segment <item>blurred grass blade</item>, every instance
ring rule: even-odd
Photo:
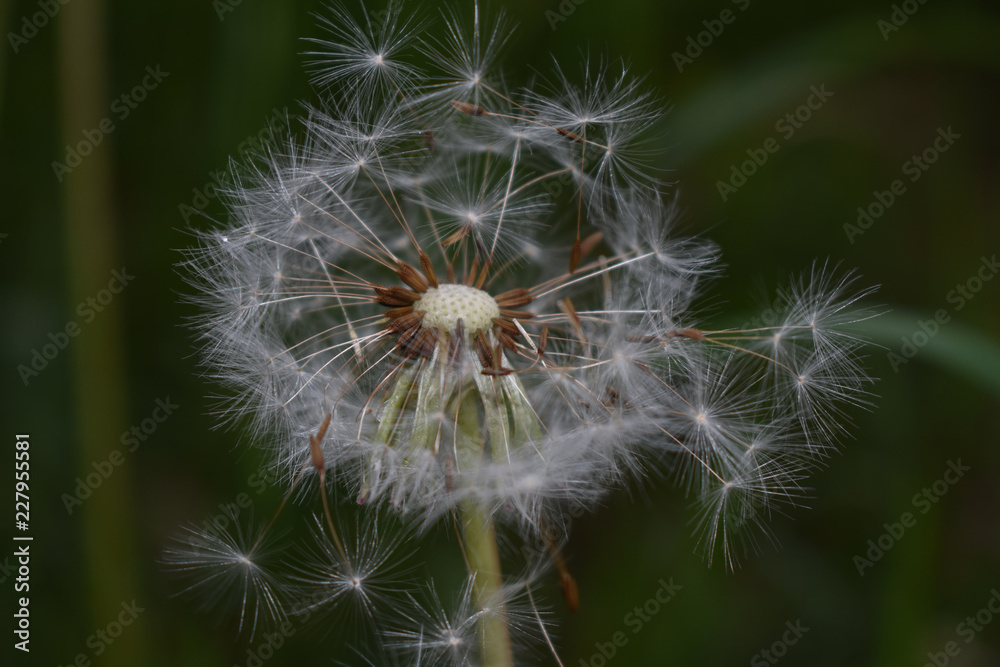
[[[1000,399],[1000,342],[976,329],[952,321],[940,326],[936,333],[925,346],[919,348],[911,361],[935,363],[993,393],[996,397]],[[885,354],[892,352],[898,354],[905,338],[911,341],[915,332],[922,332],[919,323],[933,318],[924,313],[902,310],[896,310],[865,322],[862,330],[872,341],[888,348]]]

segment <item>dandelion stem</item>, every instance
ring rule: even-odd
[[[477,500],[471,499],[462,503],[464,550],[470,572],[473,576],[476,602],[482,610],[480,621],[480,634],[482,650],[482,664],[486,667],[513,667],[514,663],[508,629],[501,609],[492,607],[500,603],[500,591],[503,585],[503,580],[495,529],[489,511]],[[463,455],[483,457],[485,448],[485,435],[480,426],[476,392],[467,391],[463,397],[458,417],[458,429],[462,434]]]
[[[513,659],[507,625],[499,609],[486,610],[488,606],[498,602],[502,579],[495,529],[487,511],[478,502],[470,501],[463,505],[465,551],[475,579],[474,589],[477,601],[484,611],[480,623],[483,657],[483,665],[487,667],[513,667]]]

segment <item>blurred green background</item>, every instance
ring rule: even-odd
[[[511,78],[548,70],[550,53],[570,66],[582,53],[625,57],[669,110],[654,160],[681,194],[684,230],[706,234],[721,245],[728,271],[709,293],[707,322],[734,325],[752,318],[755,294],[766,303],[776,284],[819,257],[857,268],[892,311],[870,327],[877,397],[870,412],[857,412],[853,438],[813,479],[811,507],[773,518],[776,543],[747,556],[735,573],[707,566],[696,552],[689,502],[666,483],[613,496],[603,511],[576,521],[566,554],[581,586],[582,609],[570,616],[554,588],[545,592],[558,617],[557,637],[564,665],[768,665],[871,665],[922,665],[931,661],[968,667],[1000,664],[1000,617],[971,632],[958,625],[984,608],[1000,583],[1000,334],[1000,280],[986,281],[967,297],[957,295],[1000,250],[1000,95],[1000,12],[994,2],[704,2],[492,0],[520,26],[505,63]],[[302,68],[303,37],[316,35],[317,1],[256,2],[233,0],[160,3],[29,0],[0,3],[0,179],[5,207],[0,225],[4,444],[0,470],[11,480],[15,433],[31,434],[32,651],[12,664],[69,665],[81,654],[98,665],[245,665],[247,641],[175,592],[155,560],[180,523],[200,520],[247,490],[265,514],[278,498],[247,487],[261,460],[234,433],[217,429],[207,396],[217,390],[199,378],[175,264],[192,239],[185,230],[210,224],[185,206],[225,216],[210,186],[216,172],[278,113],[297,114],[299,99],[315,99]],[[266,665],[332,664],[345,657],[321,634],[293,636]],[[127,452],[110,477],[69,513],[64,497],[115,448]],[[670,578],[683,589],[635,634],[624,618]],[[908,510],[917,521],[860,577],[856,561]],[[11,644],[14,572],[10,544],[0,548],[4,652]],[[970,469],[923,513],[913,499],[960,459]],[[89,638],[134,600],[143,611],[109,647]],[[773,138],[766,161],[723,199],[718,183]],[[898,178],[906,189],[865,230],[850,227]],[[906,164],[950,128],[957,136],[925,171],[911,172]],[[96,144],[68,174],[52,166],[83,140]],[[36,375],[22,373],[38,350],[64,342]],[[152,432],[130,452],[120,437],[143,422]],[[598,648],[623,630],[628,642],[606,661]],[[921,348],[904,364],[889,362],[915,334]],[[119,294],[101,292],[122,268],[132,278]],[[788,623],[809,629],[793,644],[780,645]],[[150,422],[159,400],[177,405],[162,423]],[[814,86],[833,94],[803,111]],[[122,99],[146,79],[144,100]],[[947,322],[935,328],[927,323],[941,309]],[[68,321],[79,324],[79,334],[62,337]],[[800,127],[782,120],[798,111]],[[958,656],[941,654],[953,640]]]

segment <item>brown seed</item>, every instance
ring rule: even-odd
[[[519,329],[510,321],[502,318],[494,317],[492,321],[494,325],[506,333],[514,337],[518,336],[520,333]]]
[[[571,318],[574,324],[578,329],[581,325],[581,322],[574,306],[569,298],[565,298],[561,300],[561,302],[567,315]]]
[[[445,248],[463,239],[472,229],[471,225],[463,225],[462,227],[445,239],[442,244]]]
[[[309,438],[311,453],[311,457],[313,465],[316,470],[321,471],[325,469],[325,460],[319,440],[315,435],[310,435]]]
[[[473,284],[474,278],[478,270],[479,256],[477,253],[473,258],[470,270],[466,277],[465,281],[464,281],[466,285],[470,286]]]
[[[574,577],[568,572],[561,573],[561,580],[564,597],[571,612],[575,613],[578,610],[580,601],[578,587]]]
[[[327,413],[316,435],[317,440],[322,441],[323,437],[324,438],[332,419],[332,413]]]
[[[374,301],[382,305],[394,307],[407,306],[420,299],[420,294],[402,287],[395,286],[391,287],[387,287],[376,285],[372,287],[376,294]]]
[[[422,275],[412,266],[404,262],[398,262],[397,274],[403,282],[418,292],[423,293],[428,289],[429,285]]]
[[[445,459],[445,473],[446,491],[449,493],[454,490],[454,484],[455,464],[450,454],[446,452]]]
[[[511,319],[517,319],[524,320],[533,318],[535,314],[525,311],[523,311],[501,308],[501,314],[504,318]]]
[[[576,336],[581,342],[586,343],[586,339],[579,316],[572,302],[569,298],[564,298],[559,303],[560,308],[571,320],[573,327],[573,331]]]
[[[618,404],[620,397],[618,390],[608,385],[605,389],[605,394],[602,402],[607,408]]]
[[[705,339],[704,333],[701,330],[693,328],[685,328],[683,329],[679,329],[674,332],[677,335],[700,341]]]
[[[476,349],[481,363],[484,368],[492,368],[494,365],[494,360],[492,351],[482,331],[478,331],[476,339]]]
[[[385,312],[384,314],[386,318],[393,319],[398,318],[413,312],[413,306],[405,306],[391,309]]]
[[[472,116],[482,116],[487,112],[482,107],[469,103],[454,100],[450,103],[455,109],[462,113]]]
[[[549,332],[548,327],[543,327],[540,336],[539,342],[537,348],[539,358],[543,355],[545,351],[548,339]]]
[[[419,354],[429,359],[432,357],[437,341],[436,333],[432,329],[422,328],[419,333],[411,343],[411,350],[414,355]]]
[[[497,337],[503,347],[507,349],[512,351],[516,349],[515,338],[509,335],[503,330],[497,330]]]
[[[575,133],[569,131],[562,128],[555,128],[560,134],[569,138],[577,142],[582,142],[581,137]]]
[[[581,243],[579,239],[577,239],[572,246],[570,255],[569,266],[569,273],[572,274],[578,268],[581,256]]]
[[[482,370],[482,374],[496,377],[505,376],[513,372],[513,369],[504,368],[502,365],[503,353],[503,346],[502,342],[498,342],[493,353],[494,364],[491,368]]]
[[[325,470],[325,460],[321,446],[321,442],[330,424],[332,415],[328,412],[321,425],[317,434],[309,436],[312,463],[317,470],[321,471]]]
[[[581,257],[587,256],[600,242],[603,238],[603,232],[595,232],[587,237],[581,244]]]
[[[488,259],[484,264],[477,279],[474,286],[478,289],[482,289],[483,286],[487,278],[489,269],[491,264]]]
[[[415,311],[391,321],[385,326],[386,330],[394,332],[403,332],[415,327],[419,327],[425,311]]]
[[[403,349],[407,357],[415,356],[413,345],[422,330],[420,326],[414,326],[402,333],[397,342],[397,347]]]
[[[431,286],[437,288],[438,286],[438,281],[431,261],[428,255],[421,250],[419,254],[421,267],[426,278],[430,285]]]
[[[516,308],[532,302],[534,298],[526,288],[518,288],[502,293],[494,298],[500,308]]]

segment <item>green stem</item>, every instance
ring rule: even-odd
[[[464,532],[465,551],[469,567],[475,578],[474,589],[477,605],[483,609],[498,603],[500,590],[503,582],[495,530],[488,512],[477,502],[470,501],[463,504]],[[483,613],[480,622],[484,667],[513,667],[513,658],[508,628],[501,609],[491,609],[489,613]]]
[[[501,609],[495,609],[491,606],[498,604],[503,581],[495,529],[488,511],[482,504],[474,500],[462,502],[462,517],[464,521],[464,550],[470,572],[474,577],[474,592],[477,605],[482,609],[490,608],[489,613],[483,613],[480,620],[480,633],[484,667],[513,667],[514,663],[508,628]],[[462,453],[467,457],[484,457],[485,437],[479,423],[479,413],[475,392],[470,390],[463,396],[457,424],[459,432],[462,436]]]
[[[390,445],[404,445],[412,450],[431,449],[438,453],[440,429],[438,416],[447,404],[457,408],[454,462],[458,470],[475,470],[487,455],[487,440],[492,443],[491,456],[506,456],[512,434],[524,440],[531,429],[530,414],[506,385],[499,386],[489,378],[480,378],[458,387],[453,385],[444,368],[435,364],[436,358],[426,368],[402,370],[383,406],[376,438]],[[488,507],[473,498],[461,503],[464,554],[472,579],[476,606],[483,611],[478,618],[482,663],[486,667],[513,667],[513,653],[501,596],[503,578],[495,529]],[[405,427],[400,416],[404,413],[411,417],[408,434],[399,431]],[[367,495],[367,481],[361,495]],[[514,420],[508,413],[513,410]]]

